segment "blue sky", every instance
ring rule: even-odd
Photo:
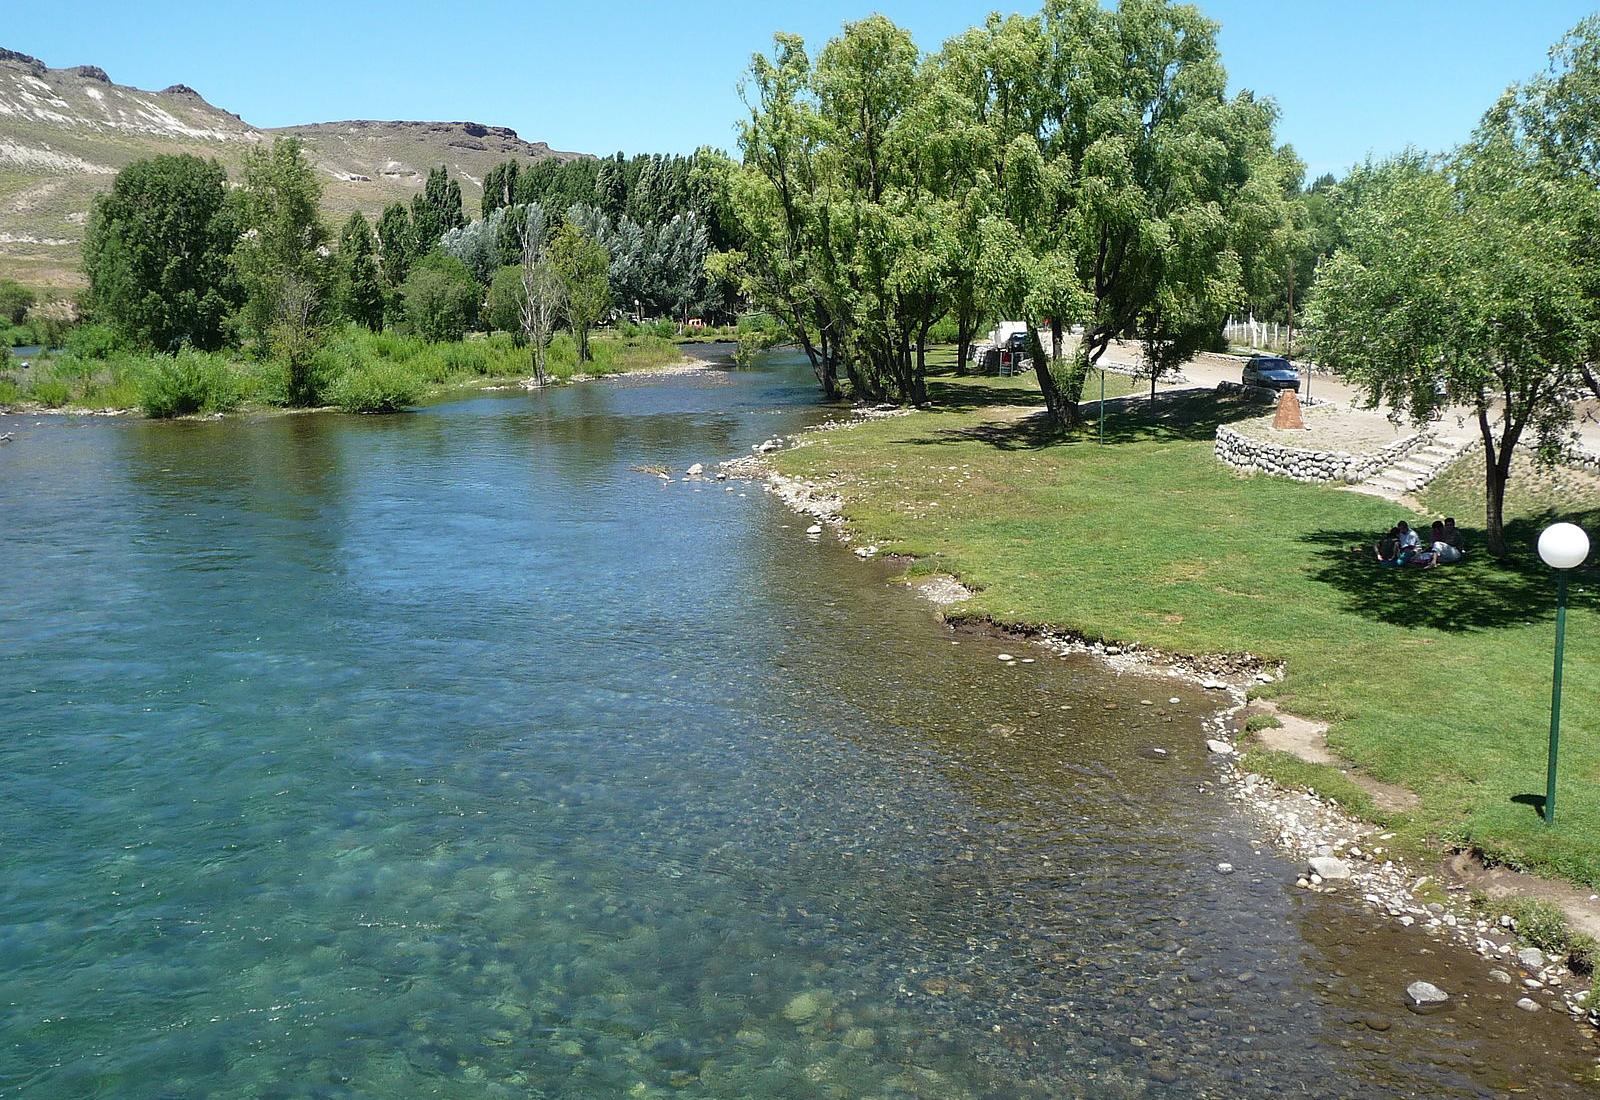
[[[818,45],[844,22],[878,10],[911,29],[925,49],[981,19],[989,8],[980,3],[823,0],[795,2],[547,2],[402,0],[359,5],[338,0],[196,3],[192,0],[61,0],[48,4],[3,0],[10,10],[0,25],[0,45],[32,54],[55,66],[98,64],[120,83],[155,89],[177,82],[191,84],[212,102],[262,126],[352,118],[457,119],[511,126],[528,139],[583,152],[687,152],[703,142],[728,147],[740,111],[737,82],[751,52],[767,47],[774,29],[794,30]],[[1461,141],[1504,85],[1542,68],[1548,47],[1599,2],[1487,0],[1208,0],[1199,6],[1222,25],[1221,46],[1233,83],[1276,98],[1281,107],[1280,138],[1294,144],[1314,175],[1412,145],[1439,150]]]

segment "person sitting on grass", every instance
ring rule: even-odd
[[[1453,517],[1446,517],[1443,522],[1444,534],[1444,541],[1458,551],[1465,552],[1461,533]]]
[[[1400,550],[1400,534],[1399,527],[1394,527],[1374,546],[1377,561],[1382,564],[1395,564]]]
[[[1433,558],[1435,564],[1454,564],[1462,560],[1463,552],[1459,545],[1459,534],[1455,535],[1456,543],[1452,544],[1450,534],[1444,523],[1435,521],[1430,532],[1430,545]]]

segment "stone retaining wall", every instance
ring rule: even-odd
[[[1223,424],[1216,432],[1215,454],[1218,460],[1235,469],[1259,472],[1306,482],[1338,482],[1352,484],[1364,481],[1386,468],[1429,440],[1431,436],[1427,431],[1401,439],[1379,450],[1360,454],[1338,451],[1321,451],[1292,447],[1247,435]]]
[[[1562,449],[1562,461],[1566,464],[1591,474],[1600,475],[1600,454],[1576,442],[1568,442]]]

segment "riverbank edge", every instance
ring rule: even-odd
[[[33,416],[45,415],[111,417],[127,417],[141,419],[168,419],[174,421],[213,421],[249,416],[296,415],[310,413],[343,412],[336,404],[296,408],[267,405],[244,405],[226,412],[201,413],[169,418],[145,418],[138,408],[93,408],[78,406],[48,407],[35,402],[23,402],[12,406],[0,406],[0,415]],[[664,377],[699,373],[727,368],[732,366],[686,354],[678,363],[596,374],[577,373],[565,379],[547,378],[544,388],[612,379]],[[512,374],[492,377],[481,377],[430,386],[417,406],[473,392],[498,392],[516,389],[535,391],[541,388],[532,378],[519,379]],[[356,415],[389,415],[385,414],[351,414]]]
[[[1085,655],[1117,673],[1180,680],[1220,694],[1219,707],[1202,721],[1201,733],[1217,772],[1216,793],[1232,801],[1253,820],[1277,851],[1303,862],[1295,887],[1317,893],[1342,893],[1383,918],[1459,944],[1493,964],[1489,976],[1520,996],[1516,1006],[1528,1011],[1555,1010],[1593,1029],[1600,1029],[1600,1005],[1592,1004],[1593,975],[1581,975],[1520,937],[1509,914],[1496,914],[1494,897],[1487,912],[1474,905],[1466,876],[1460,873],[1455,859],[1481,860],[1482,853],[1445,846],[1427,853],[1440,866],[1434,873],[1418,873],[1414,857],[1385,847],[1393,837],[1382,825],[1318,794],[1314,788],[1297,789],[1251,769],[1241,747],[1250,735],[1245,725],[1252,686],[1283,681],[1288,668],[1250,653],[1186,654],[1098,639],[1059,624],[999,622],[990,617],[948,611],[970,595],[958,576],[939,575],[910,584],[916,594],[934,605],[941,620],[952,626],[1041,647],[1056,656]],[[806,532],[811,538],[830,528],[843,546],[865,537],[844,516],[847,500],[831,486],[780,473],[770,459],[778,451],[807,444],[809,436],[913,411],[857,406],[850,418],[830,421],[755,446],[751,454],[721,463],[719,476],[755,481],[792,511],[817,521]],[[1542,876],[1518,875],[1533,886],[1507,891],[1511,896],[1542,903],[1571,889],[1569,884]],[[879,548],[867,541],[851,550],[861,560],[879,557]],[[909,568],[916,559],[899,555],[892,560]],[[1231,865],[1218,864],[1218,874],[1233,874]]]

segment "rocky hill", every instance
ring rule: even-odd
[[[193,89],[179,83],[155,93],[117,84],[98,67],[51,68],[24,54],[0,48],[0,276],[39,285],[79,286],[79,247],[93,196],[108,187],[119,169],[134,160],[161,153],[187,152],[217,159],[236,177],[245,151],[280,134],[295,134],[305,143],[309,157],[325,175],[324,206],[335,227],[357,208],[374,217],[386,204],[419,191],[429,168],[444,163],[460,180],[470,208],[476,201],[487,169],[512,157],[530,162],[549,157],[570,159],[580,154],[555,151],[542,142],[526,142],[510,129],[469,122],[344,121],[263,130],[208,102]]]

